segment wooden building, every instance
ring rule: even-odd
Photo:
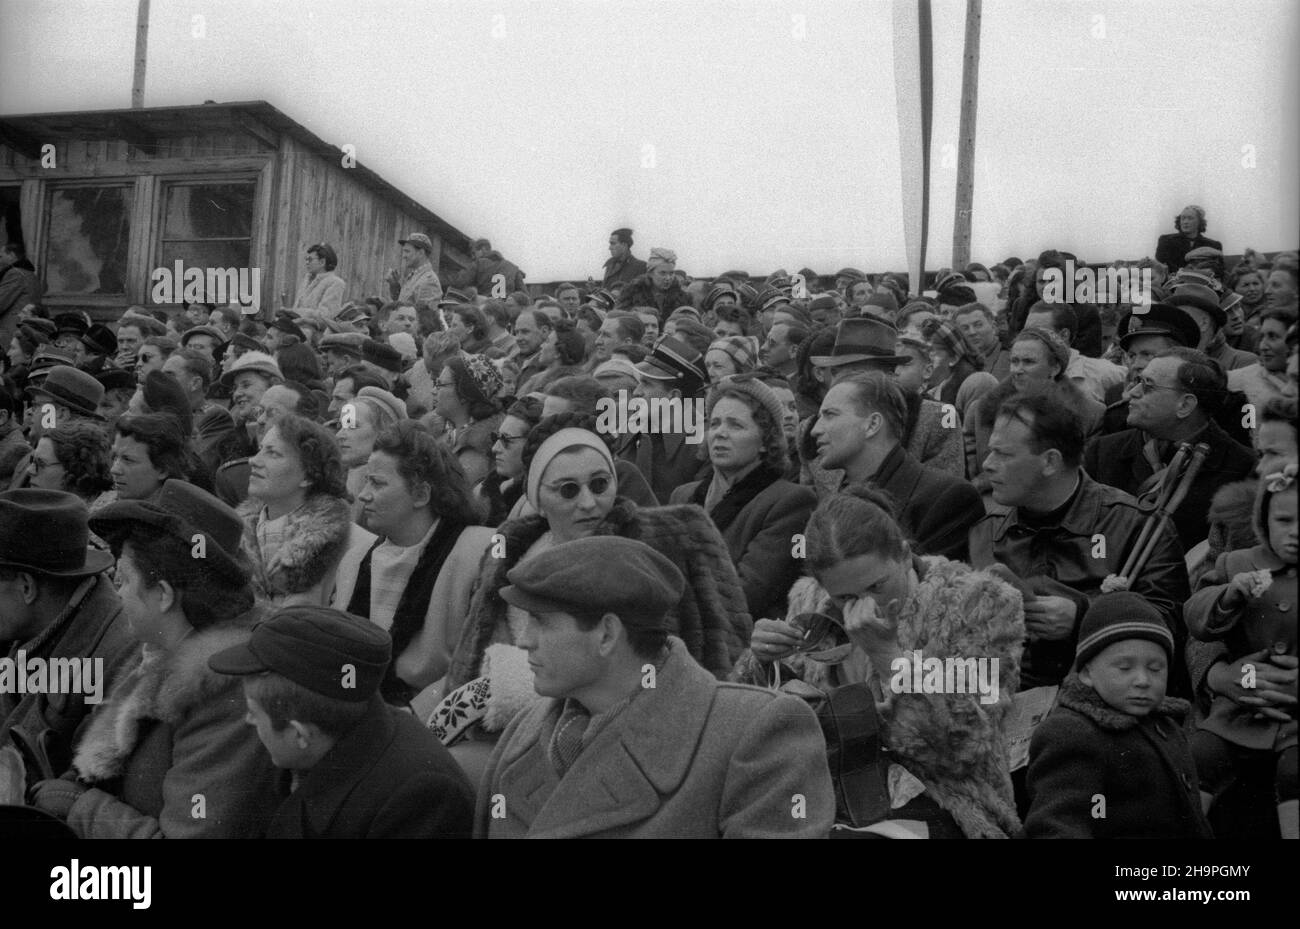
[[[291,306],[303,278],[306,247],[329,242],[340,257],[336,272],[347,281],[347,300],[388,293],[381,285],[388,269],[401,266],[398,238],[413,232],[427,233],[435,245],[434,264],[443,279],[470,264],[468,236],[265,101],[0,117],[0,238],[23,242],[45,286],[44,304],[52,309],[81,308],[107,319],[133,303],[156,308],[167,305],[154,299],[159,269],[191,268],[247,271],[246,281],[257,281],[262,310],[280,306],[283,293]]]

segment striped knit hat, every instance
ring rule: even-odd
[[[1075,662],[1076,671],[1081,669],[1111,644],[1128,639],[1144,639],[1154,642],[1163,647],[1172,663],[1175,649],[1173,636],[1157,609],[1141,596],[1125,590],[1097,596],[1090,604],[1080,626]]]

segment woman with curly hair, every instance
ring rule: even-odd
[[[474,306],[464,305],[456,305],[448,311],[448,331],[456,337],[463,352],[471,354],[481,354],[493,346],[488,333],[488,323],[483,313]]]
[[[526,652],[515,645],[528,615],[507,605],[500,595],[510,569],[557,544],[591,536],[614,535],[641,540],[672,560],[687,580],[681,599],[668,614],[669,632],[683,639],[695,660],[717,676],[725,676],[746,642],[751,624],[743,588],[723,539],[700,507],[688,505],[641,508],[618,494],[617,474],[607,438],[595,432],[595,416],[568,412],[543,419],[529,434],[523,453],[527,497],[536,513],[507,521],[497,531],[504,545],[503,557],[485,558],[471,606],[448,672],[444,699],[430,723],[447,745],[464,735],[474,722],[494,740],[518,711],[537,701]],[[481,739],[458,760],[471,766],[487,760]]]
[[[501,374],[487,357],[461,353],[447,360],[435,385],[435,411],[450,426],[446,438],[448,446],[460,462],[471,487],[484,478],[490,469],[491,436],[501,423],[502,415],[498,398],[503,382]]]
[[[492,437],[492,470],[474,489],[475,496],[487,509],[486,524],[496,527],[506,520],[513,506],[522,498],[524,489],[524,469],[522,454],[530,430],[541,420],[543,403],[537,398],[526,397],[516,401],[509,409]]]
[[[238,509],[244,528],[241,548],[253,567],[252,578],[258,596],[278,606],[299,605],[327,605],[334,586],[334,576],[344,562],[357,565],[376,537],[353,523],[346,495],[345,472],[334,436],[322,426],[292,413],[277,418],[262,436],[257,453],[249,460],[249,497]]]
[[[169,413],[145,413],[120,417],[116,425],[116,436],[112,446],[110,472],[118,500],[143,500],[154,496],[168,479],[179,479],[210,490],[210,482],[201,462],[175,416]]]
[[[97,500],[115,485],[110,472],[111,447],[104,430],[94,423],[76,421],[43,433],[30,461],[28,486],[77,494],[93,511]]]
[[[361,521],[377,537],[359,562],[341,564],[331,606],[370,620],[392,634],[394,658],[381,689],[386,700],[397,705],[411,705],[426,716],[438,697],[430,695],[428,704],[422,702],[421,692],[443,679],[468,610],[473,583],[494,531],[480,524],[480,515],[472,499],[462,466],[446,446],[415,422],[405,420],[379,434],[368,462],[366,482],[356,499],[362,506]]]
[[[786,620],[758,619],[749,650],[738,660],[733,679],[762,686],[795,679],[825,692],[847,684],[867,684],[881,722],[881,739],[893,761],[885,778],[893,817],[925,821],[932,836],[1007,838],[1018,831],[1003,723],[1017,689],[1024,634],[1023,600],[1019,591],[996,576],[941,557],[915,557],[892,514],[892,503],[882,491],[862,484],[823,499],[806,526],[808,576],[797,581],[790,591]],[[961,693],[914,693],[909,663],[922,658],[990,661],[984,682]],[[809,622],[802,614],[821,613],[827,620]]]
[[[671,495],[670,504],[693,503],[703,507],[724,538],[742,584],[751,617],[784,615],[786,593],[802,571],[800,561],[792,555],[791,538],[802,530],[817,501],[812,489],[784,479],[788,448],[782,424],[784,410],[772,389],[752,375],[739,375],[721,379],[709,393],[706,402],[707,428],[705,438],[713,472],[703,480],[680,485]]]

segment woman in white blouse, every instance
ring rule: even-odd
[[[337,255],[333,247],[325,243],[311,245],[307,250],[305,261],[306,275],[299,289],[294,309],[300,312],[313,311],[325,318],[334,318],[342,308],[347,285],[342,277],[334,273],[338,263]]]
[[[369,459],[365,483],[358,495],[362,522],[379,537],[357,566],[339,571],[332,606],[371,620],[392,634],[394,659],[381,691],[390,703],[412,706],[423,719],[436,703],[436,685],[445,674],[468,610],[471,591],[494,530],[477,524],[481,516],[472,501],[463,469],[449,450],[420,425],[407,419],[378,435]]]

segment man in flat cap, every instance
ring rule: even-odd
[[[390,297],[399,303],[414,306],[418,313],[435,312],[443,290],[432,262],[434,248],[432,240],[424,233],[413,233],[398,241],[401,246],[402,272],[390,268],[386,280]]]
[[[685,579],[669,560],[642,542],[618,537],[592,537],[558,545],[509,570],[502,598],[529,615],[518,644],[528,653],[537,693],[547,698],[513,719],[493,752],[479,794],[474,829],[476,837],[613,838],[826,837],[834,819],[834,799],[823,737],[813,712],[804,702],[778,692],[718,681],[692,660],[683,641],[667,633],[666,611],[679,599]]]
[[[271,818],[266,838],[468,838],[473,814],[474,792],[465,775],[436,737],[410,714],[386,705],[378,691],[391,658],[390,634],[373,624],[337,610],[304,605],[284,608],[254,628],[247,642],[211,656],[209,666],[218,673],[244,676],[243,687],[249,719],[276,767],[292,772],[286,779],[291,792]]]

